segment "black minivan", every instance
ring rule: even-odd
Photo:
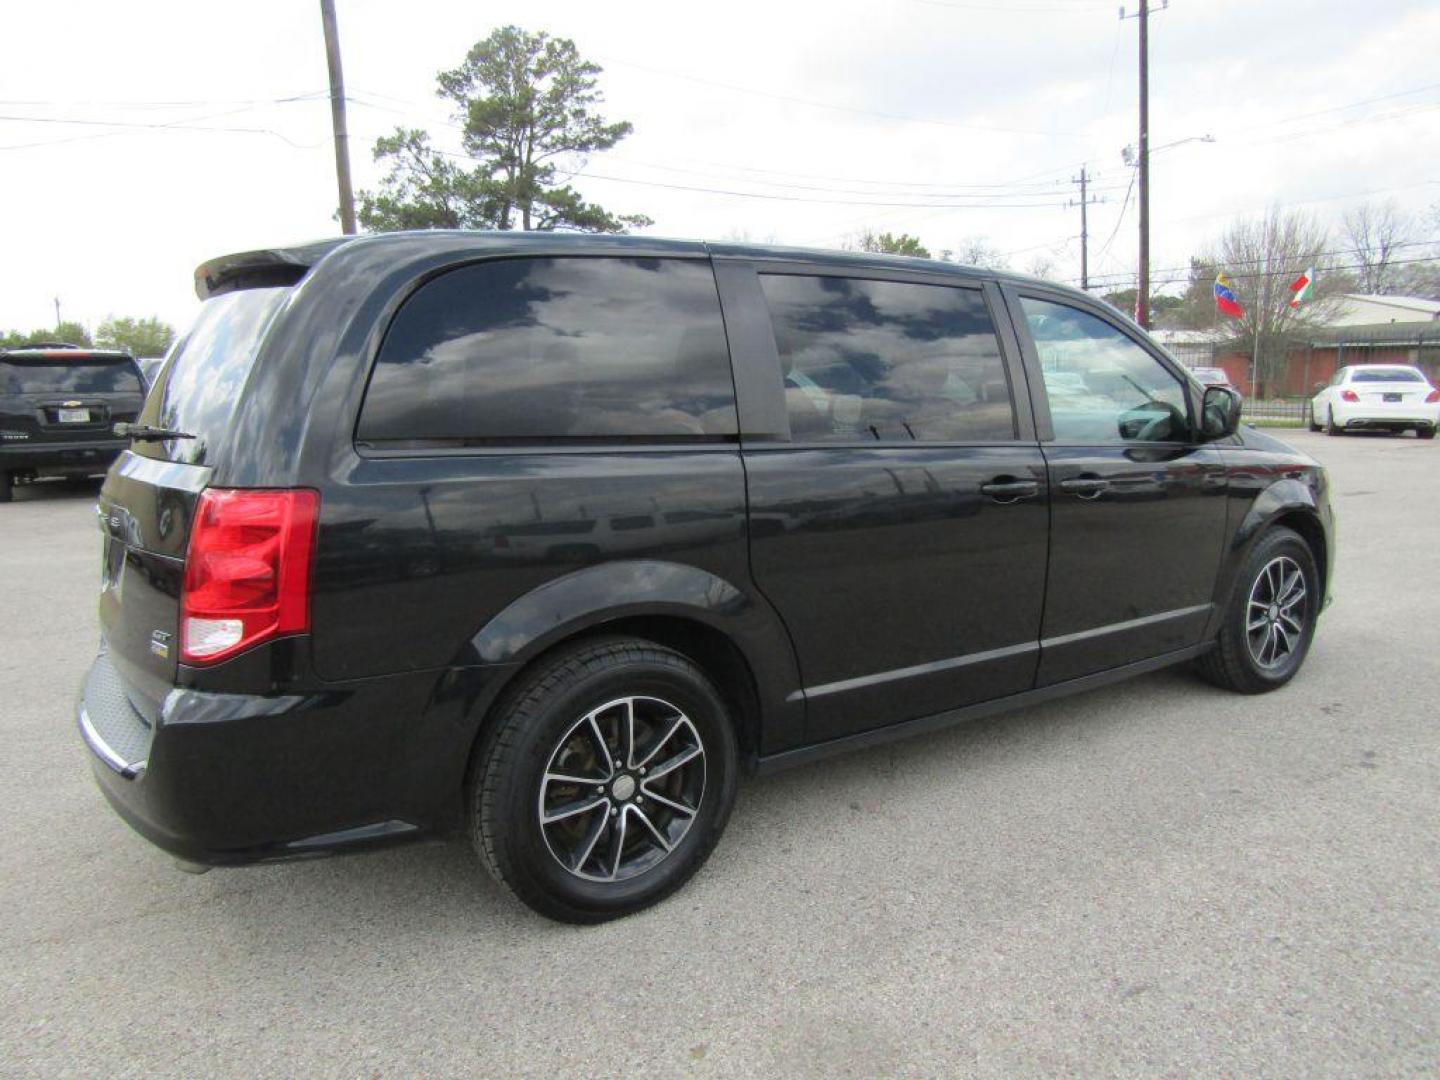
[[[103,647],[85,682],[78,718],[105,796],[136,830],[189,864],[228,865],[311,856],[466,830],[489,869],[526,904],[555,919],[590,923],[634,911],[675,891],[707,858],[728,819],[739,772],[790,765],[1192,660],[1211,681],[1247,693],[1283,686],[1302,664],[1329,587],[1335,547],[1325,472],[1310,458],[1239,423],[1239,396],[1200,385],[1132,323],[1080,292],[1040,281],[917,259],[623,237],[429,231],[353,238],[219,258],[196,271],[203,310],[164,368],[101,492]]]

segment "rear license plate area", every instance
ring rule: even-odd
[[[89,408],[59,408],[57,412],[57,422],[62,423],[89,423],[91,418]]]
[[[1383,401],[1389,403],[1397,403],[1403,401],[1403,395],[1400,393],[1385,393],[1383,396]]]

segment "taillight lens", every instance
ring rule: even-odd
[[[1425,399],[1426,403],[1440,403],[1440,389],[1432,389]]]
[[[1342,391],[1340,396],[1343,401],[1353,403],[1358,403],[1360,399],[1358,395],[1355,391],[1346,389]]]
[[[191,664],[214,664],[273,637],[308,632],[310,572],[319,502],[319,493],[308,489],[252,490],[210,488],[201,493],[191,531],[181,601],[181,661]]]

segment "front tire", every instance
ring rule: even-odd
[[[726,824],[734,799],[739,759],[734,730],[724,702],[705,674],[683,654],[641,639],[612,637],[584,642],[561,651],[530,672],[502,706],[481,747],[468,800],[472,841],[491,873],[520,900],[544,916],[570,923],[597,923],[636,912],[663,899],[682,886],[708,858]]]
[[[1432,440],[1435,438],[1436,430],[1432,427],[1423,427],[1416,430],[1417,439]]]
[[[1199,659],[1199,671],[1210,683],[1250,695],[1280,688],[1294,678],[1308,652],[1323,599],[1319,574],[1312,551],[1298,533],[1280,526],[1265,534],[1256,544],[1235,581],[1214,648]]]

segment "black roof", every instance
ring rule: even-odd
[[[201,300],[230,290],[266,285],[294,285],[311,268],[339,249],[405,249],[408,254],[429,246],[437,252],[467,248],[512,253],[530,248],[552,253],[559,251],[616,254],[699,256],[709,254],[763,261],[804,261],[842,267],[940,274],[962,278],[996,278],[1013,284],[1037,284],[1081,296],[1087,295],[1073,288],[1005,271],[996,271],[937,260],[863,252],[766,245],[667,239],[643,235],[627,235],[512,231],[424,230],[329,238],[291,246],[260,249],[216,257],[195,270],[195,291]]]

